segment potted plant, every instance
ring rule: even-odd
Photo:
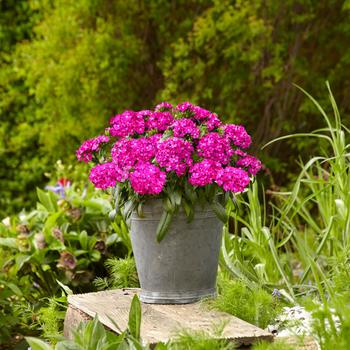
[[[109,127],[105,131],[105,135],[86,140],[77,151],[77,157],[80,161],[96,163],[90,172],[89,179],[98,188],[104,189],[111,188],[116,207],[112,216],[119,211],[129,220],[133,250],[141,286],[140,301],[151,303],[188,303],[216,294],[215,288],[223,221],[226,221],[225,202],[244,190],[261,167],[261,161],[243,151],[250,146],[251,140],[243,126],[222,123],[216,114],[187,102],[182,103],[174,107],[168,103],[164,102],[156,106],[154,110],[126,111],[111,118]]]

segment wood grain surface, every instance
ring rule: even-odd
[[[166,342],[183,330],[192,331],[203,331],[215,338],[227,339],[232,340],[242,345],[248,345],[259,340],[273,340],[273,335],[259,328],[229,314],[213,310],[209,310],[205,303],[200,303],[180,305],[166,305],[146,304],[142,303],[142,312],[141,337],[144,343],[155,344],[159,342]],[[65,335],[71,337],[71,330],[75,328],[80,322],[93,317],[97,314],[100,321],[107,327],[114,332],[119,333],[127,328],[129,311],[132,299],[135,293],[139,291],[138,289],[120,289],[116,290],[74,295],[68,297],[69,308],[66,315],[65,324]],[[111,319],[116,323],[118,327],[114,325]]]

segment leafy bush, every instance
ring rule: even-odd
[[[13,254],[13,260],[7,264],[9,273],[29,278],[34,287],[43,296],[54,296],[59,288],[58,280],[78,291],[91,290],[91,282],[97,274],[101,276],[105,275],[104,261],[111,256],[125,256],[128,252],[128,248],[124,246],[115,229],[119,228],[117,222],[111,223],[108,214],[112,209],[107,195],[95,192],[88,189],[83,190],[74,186],[65,186],[59,185],[55,187],[60,194],[38,189],[38,195],[39,201],[36,209],[27,213],[23,212],[17,217],[13,218],[8,226],[1,224],[2,236],[0,244]]]
[[[13,306],[14,302],[23,296],[22,291],[18,287],[15,281],[8,280],[8,276],[0,272],[0,344],[4,343],[11,338],[14,327],[18,324],[19,320],[18,314],[14,311]]]

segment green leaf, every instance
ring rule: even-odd
[[[117,233],[112,233],[114,234],[109,235],[106,240],[106,245],[109,246],[115,243],[118,239],[119,238]]]
[[[17,248],[16,239],[14,238],[1,238],[0,236],[0,246],[11,248],[15,248],[15,249]]]
[[[55,350],[83,350],[83,348],[74,342],[69,340],[65,340],[63,341],[59,341],[61,342],[57,343]]]
[[[157,233],[156,231],[157,237],[157,241],[160,242],[164,239],[165,236],[168,231],[170,225],[172,221],[173,215],[174,214],[167,211],[163,211],[161,218],[157,227]]]
[[[6,285],[6,286],[14,292],[14,294],[19,295],[17,296],[22,296],[23,294],[19,288],[18,287],[18,286],[12,283],[6,282],[8,281],[0,280],[0,284]]]
[[[95,250],[90,254],[90,256],[92,261],[96,262],[100,260],[101,258],[101,253],[99,251]]]
[[[88,238],[87,233],[86,231],[82,231],[79,236],[79,241],[83,250],[87,250],[88,246]]]
[[[228,217],[225,209],[219,202],[215,201],[212,204],[211,202],[211,207],[219,219],[224,223],[226,223],[228,219]]]
[[[135,294],[132,301],[130,310],[129,315],[129,320],[128,325],[130,333],[134,338],[138,340],[140,339],[141,319],[141,305],[138,296]]]
[[[63,283],[56,279],[56,281],[66,294],[67,295],[73,295],[73,291],[66,285],[63,284]]]
[[[53,350],[53,348],[49,345],[43,341],[39,339],[31,337],[25,337],[26,340],[30,346],[32,350]]]
[[[58,211],[60,212],[54,212],[47,217],[44,227],[43,231],[46,239],[50,239],[52,237],[51,233],[52,229],[56,226],[57,221],[62,214],[64,212]]]
[[[48,212],[52,212],[56,211],[57,206],[56,199],[51,196],[46,192],[42,190],[39,188],[37,188],[37,193],[39,201],[45,208]]]
[[[176,206],[175,208],[175,203],[171,201],[170,197],[167,197],[163,202],[164,208],[166,212],[171,213],[175,212]]]
[[[188,222],[191,222],[193,220],[194,216],[194,209],[193,205],[188,202],[185,200],[183,200],[182,203],[182,205],[184,209],[186,215],[188,219]]]
[[[187,199],[193,203],[195,203],[197,199],[197,195],[193,187],[186,181],[185,184],[184,188],[185,190],[185,195]]]

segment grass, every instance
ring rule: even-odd
[[[217,298],[211,301],[210,304],[212,307],[221,311],[226,312],[262,328],[265,328],[274,320],[281,310],[282,305],[278,298],[267,292],[261,288],[249,289],[242,281],[238,280],[230,279],[221,275],[218,284],[218,290],[219,294]]]
[[[109,278],[95,278],[94,283],[95,287],[99,290],[110,289],[131,288],[135,288],[139,287],[139,282],[135,262],[134,258],[129,257],[124,259],[116,258],[111,258],[107,260],[105,264],[107,269],[109,273]]]

